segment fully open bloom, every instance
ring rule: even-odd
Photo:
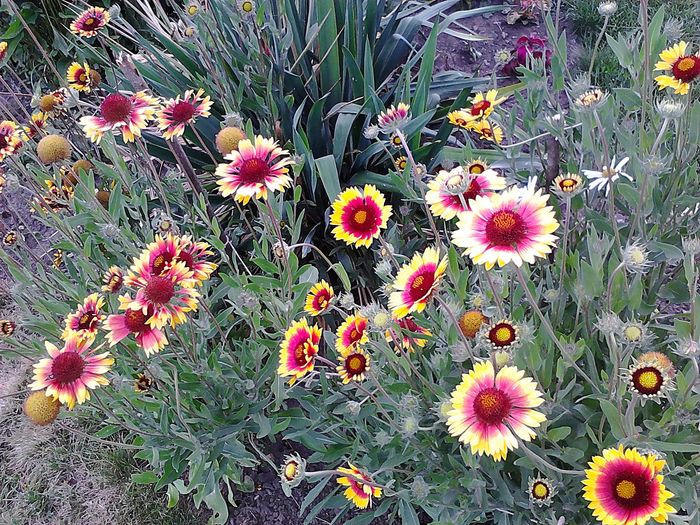
[[[304,310],[312,316],[317,316],[326,312],[330,307],[331,301],[334,297],[334,289],[324,280],[322,280],[318,283],[314,284],[307,295]]]
[[[486,119],[470,121],[467,127],[468,130],[474,132],[480,139],[496,143],[497,144],[501,144],[504,136],[502,128],[498,125]]]
[[[332,213],[330,217],[330,224],[335,226],[332,231],[335,239],[344,241],[349,245],[370,247],[375,238],[379,237],[381,230],[386,228],[388,220],[391,214],[391,205],[385,205],[385,196],[372,185],[365,185],[363,190],[357,187],[350,187],[340,193],[332,205]]]
[[[664,487],[664,476],[660,473],[665,466],[665,461],[658,458],[653,454],[643,455],[634,448],[625,449],[621,444],[618,449],[610,448],[603,451],[602,456],[594,456],[589,464],[590,469],[586,470],[586,478],[583,482],[585,499],[590,502],[588,507],[593,510],[593,515],[604,525],[643,525],[652,519],[659,523],[666,522],[669,514],[677,511],[666,502],[674,495]]]
[[[432,214],[445,220],[450,220],[462,212],[469,210],[471,201],[478,195],[490,196],[494,190],[500,190],[506,187],[506,181],[493,170],[487,170],[481,173],[475,174],[468,173],[463,167],[460,166],[449,171],[441,170],[433,181],[428,183],[428,191],[425,197],[426,203],[430,205],[430,210]]]
[[[70,335],[61,349],[48,342],[44,343],[50,358],[41,359],[34,367],[33,382],[29,385],[32,390],[46,389],[46,395],[51,396],[72,409],[76,403],[81,404],[91,398],[87,389],[94,389],[99,385],[105,385],[110,382],[103,376],[109,371],[114,361],[108,352],[97,354],[90,350],[92,339],[81,339],[74,335]]]
[[[371,508],[373,498],[380,498],[382,495],[382,489],[378,487],[373,487],[363,482],[373,483],[372,478],[350,463],[348,463],[349,468],[341,467],[336,470],[350,476],[338,477],[337,484],[348,487],[344,492],[345,497],[357,507],[361,509]]]
[[[110,346],[113,346],[131,334],[135,335],[135,340],[138,346],[144,350],[147,357],[154,353],[158,352],[168,344],[166,336],[160,329],[152,327],[148,322],[153,312],[153,308],[149,308],[145,313],[142,309],[134,309],[129,307],[133,300],[127,295],[119,297],[120,303],[120,310],[124,310],[124,314],[113,314],[108,316],[103,325],[104,329],[108,331],[106,338],[109,342]]]
[[[210,246],[207,242],[199,241],[195,242],[190,236],[186,235],[179,238],[179,250],[176,259],[184,264],[187,269],[192,272],[192,277],[196,282],[196,284],[200,286],[211,277],[211,274],[217,269],[218,265],[206,258],[215,254],[210,250]]]
[[[405,317],[410,313],[423,311],[443,277],[447,267],[447,257],[440,258],[438,249],[429,247],[422,254],[416,253],[409,263],[402,265],[392,286],[395,291],[391,293],[389,300],[389,307],[395,317],[399,319]]]
[[[137,289],[136,295],[129,305],[130,309],[138,309],[149,316],[146,322],[151,327],[160,329],[168,323],[173,327],[184,322],[186,312],[196,310],[199,293],[195,290],[196,280],[192,277],[192,273],[182,261],[177,261],[160,272],[155,264],[158,257],[157,251],[148,248],[134,262],[124,281],[127,286],[131,286]]]
[[[12,121],[5,120],[5,121],[0,122],[0,161],[13,153],[23,144],[19,134],[19,130],[17,124]]]
[[[408,316],[400,319],[395,320],[401,330],[394,333],[390,330],[386,330],[385,337],[387,341],[397,343],[393,337],[399,338],[401,347],[408,352],[414,352],[414,345],[422,348],[427,344],[428,340],[422,336],[430,337],[432,334],[429,330],[417,324],[412,317]],[[399,347],[394,349],[397,353],[400,351]]]
[[[204,96],[204,89],[199,89],[196,93],[192,90],[187,90],[182,98],[178,95],[175,99],[171,99],[164,101],[162,106],[157,115],[159,127],[165,139],[170,140],[174,137],[181,136],[184,132],[186,125],[194,123],[198,117],[209,117],[212,104],[209,96]]]
[[[494,350],[506,350],[517,344],[519,341],[519,330],[517,326],[507,319],[502,319],[489,326],[483,335],[486,344]]]
[[[669,358],[665,355],[659,352],[646,352],[635,359],[631,367],[623,374],[623,378],[627,384],[629,389],[644,399],[659,400],[675,388],[674,378],[675,374],[675,369]]]
[[[292,385],[314,368],[315,356],[317,355],[321,338],[321,330],[317,325],[309,326],[305,317],[298,321],[294,321],[284,334],[284,339],[280,346],[278,374],[283,377],[291,377],[288,384]]]
[[[402,102],[395,106],[392,105],[389,109],[384,112],[381,112],[378,118],[378,126],[383,133],[389,134],[397,131],[410,120],[410,106]]]
[[[370,357],[365,350],[358,346],[343,352],[338,356],[339,366],[337,366],[337,370],[342,380],[343,384],[347,384],[353,381],[362,381],[366,378],[365,373],[370,369]]]
[[[655,71],[666,71],[671,73],[657,76],[655,79],[660,89],[673,88],[675,94],[679,94],[683,95],[688,94],[690,84],[700,76],[700,54],[689,54],[687,51],[688,44],[681,40],[680,42],[661,52],[659,56],[661,60],[655,64]]]
[[[73,62],[69,67],[66,74],[67,80],[69,87],[76,89],[77,91],[90,92],[93,85],[93,78],[92,71],[88,64],[86,63],[81,64],[77,62]]]
[[[548,195],[513,187],[499,194],[494,194],[489,197],[477,196],[471,203],[470,210],[462,214],[453,235],[454,244],[465,249],[464,255],[468,255],[474,263],[485,264],[486,270],[491,269],[497,262],[501,268],[510,262],[520,266],[523,262],[534,263],[536,257],[543,257],[550,252],[556,238],[552,233],[559,227],[553,208],[547,205]]]
[[[98,31],[107,25],[110,20],[109,12],[105,9],[100,7],[91,7],[79,14],[79,15],[70,25],[70,30],[75,34],[86,37],[91,37],[96,35]]]
[[[224,157],[229,163],[219,164],[216,170],[217,182],[220,192],[224,197],[234,194],[234,199],[246,205],[251,198],[260,199],[266,199],[268,191],[281,191],[290,186],[292,180],[288,173],[288,166],[293,163],[287,151],[279,147],[275,140],[257,135],[254,143],[247,139],[240,140],[237,148]]]
[[[85,116],[80,119],[80,123],[86,135],[92,142],[99,143],[105,132],[112,130],[118,130],[125,142],[133,142],[136,136],[141,136],[141,132],[153,117],[157,107],[157,100],[141,91],[130,95],[126,95],[119,93],[113,93],[104,98],[100,105],[99,114],[94,116]]]
[[[105,300],[95,292],[85,298],[82,304],[78,306],[77,311],[68,315],[65,321],[65,328],[61,338],[65,340],[72,334],[82,339],[94,339],[97,333],[99,323],[104,317],[101,310]]]
[[[589,186],[591,190],[605,188],[606,195],[609,193],[611,184],[616,181],[622,176],[631,181],[634,179],[622,170],[629,161],[629,157],[622,158],[620,162],[616,162],[616,158],[614,155],[610,167],[604,165],[601,171],[591,170],[583,170],[583,174],[590,180],[592,181]]]
[[[336,332],[336,351],[341,355],[355,349],[360,345],[365,344],[368,340],[367,329],[368,319],[356,314],[347,317],[343,323],[338,328]]]
[[[518,448],[516,436],[525,441],[530,441],[537,434],[531,429],[537,427],[546,420],[545,415],[533,409],[543,404],[542,393],[537,390],[535,382],[515,367],[507,366],[500,369],[494,378],[494,370],[490,360],[476,364],[468,374],[463,374],[461,382],[452,393],[452,409],[449,413],[448,428],[451,435],[459,438],[461,442],[470,445],[472,453],[491,455],[497,462],[505,458],[508,451]]]
[[[505,101],[508,97],[498,97],[498,91],[494,89],[485,92],[479,92],[473,97],[471,107],[458,110],[448,114],[448,118],[450,122],[461,127],[466,127],[468,123],[476,120],[488,118],[497,106]]]

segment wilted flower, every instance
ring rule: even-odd
[[[597,9],[599,14],[604,17],[609,17],[613,15],[617,11],[618,7],[617,3],[613,0],[604,0],[599,4]]]
[[[651,263],[649,259],[649,253],[643,243],[637,242],[633,242],[625,247],[622,256],[622,263],[628,272],[636,274],[642,274],[649,270]]]
[[[468,310],[461,315],[458,322],[459,328],[463,335],[468,338],[474,338],[479,332],[484,324],[489,322],[489,319],[479,310],[475,309],[473,310]]]
[[[478,120],[469,123],[467,129],[470,131],[475,133],[480,139],[495,143],[496,144],[501,144],[504,136],[502,128],[498,125],[486,119]]]
[[[137,377],[134,381],[134,391],[138,393],[144,393],[150,391],[153,385],[153,380],[148,376],[144,373],[139,373]]]
[[[503,68],[503,72],[510,75],[516,75],[518,66],[528,66],[531,60],[543,60],[545,67],[549,67],[551,60],[552,51],[548,48],[546,39],[535,35],[531,36],[520,36],[516,42],[516,46],[511,59]]]
[[[618,163],[616,163],[616,158],[614,155],[610,167],[604,165],[601,171],[591,170],[583,170],[583,174],[591,181],[590,185],[590,189],[593,190],[605,188],[606,195],[609,193],[610,185],[622,176],[631,181],[634,179],[622,170],[629,161],[630,157],[625,157]]]
[[[373,140],[377,139],[378,136],[380,131],[378,126],[376,125],[368,125],[363,131],[363,136],[369,140]]]

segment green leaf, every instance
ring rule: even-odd
[[[616,406],[608,400],[600,399],[599,402],[602,410],[609,423],[613,436],[618,440],[622,440],[625,436],[623,429],[622,417],[620,413],[620,408]]]
[[[329,155],[315,160],[316,169],[330,202],[333,202],[339,194],[341,190],[339,177],[334,157]]]
[[[136,474],[132,474],[131,478],[134,483],[139,484],[155,484],[158,480],[158,476],[152,471],[146,471]]]

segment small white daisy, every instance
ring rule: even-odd
[[[618,180],[622,176],[631,181],[634,180],[630,175],[622,171],[625,165],[629,162],[630,158],[625,156],[620,162],[616,164],[616,157],[614,156],[611,163],[611,167],[603,166],[602,171],[588,170],[583,170],[583,174],[591,181],[589,188],[592,190],[605,188],[606,194],[608,194],[610,188],[609,184]]]

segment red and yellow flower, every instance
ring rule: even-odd
[[[93,85],[93,78],[92,71],[88,64],[86,63],[81,64],[77,62],[73,62],[69,67],[66,74],[67,80],[69,87],[76,89],[77,91],[90,92]]]
[[[520,267],[523,262],[534,263],[536,257],[544,257],[549,254],[557,238],[552,233],[559,227],[553,208],[547,205],[548,194],[541,195],[541,189],[534,193],[514,187],[499,194],[494,194],[489,197],[477,196],[471,203],[470,210],[462,214],[453,235],[454,244],[465,249],[464,255],[468,255],[475,264],[484,264],[487,270],[492,268],[497,262],[500,268],[511,262]]]
[[[334,291],[330,284],[323,280],[318,283],[314,284],[307,295],[304,310],[312,316],[317,316],[323,314],[330,308],[332,299],[334,298]]]
[[[87,339],[94,340],[97,334],[99,323],[106,317],[100,312],[105,301],[99,294],[93,293],[85,298],[82,304],[78,306],[77,311],[68,315],[65,321],[65,328],[62,335],[62,339],[67,340],[72,334],[82,339]]]
[[[75,34],[86,37],[91,37],[96,35],[99,30],[105,27],[110,20],[109,12],[105,9],[100,7],[91,7],[79,14],[77,18],[70,24],[70,30]]]
[[[170,140],[183,134],[186,126],[195,122],[198,117],[209,117],[212,103],[209,96],[204,96],[204,89],[199,89],[196,93],[192,90],[187,90],[182,98],[178,95],[175,99],[171,99],[164,101],[162,106],[157,115],[158,123],[160,129],[165,139]]]
[[[672,88],[675,94],[685,95],[688,94],[691,83],[695,81],[700,75],[700,53],[690,54],[687,52],[688,44],[681,40],[680,42],[661,52],[659,56],[661,60],[656,63],[655,67],[655,71],[664,71],[670,73],[657,76],[655,79],[660,89]]]
[[[155,249],[147,249],[136,259],[124,281],[126,285],[136,288],[137,292],[133,300],[129,304],[129,309],[138,309],[149,316],[146,323],[153,328],[162,329],[168,322],[174,327],[186,321],[186,313],[197,309],[197,300],[199,293],[194,289],[197,283],[193,277],[193,273],[181,260],[162,268],[158,264],[160,254]]]
[[[224,157],[229,163],[219,164],[216,170],[218,190],[225,197],[232,194],[237,201],[247,204],[251,198],[260,199],[266,199],[268,191],[281,191],[290,186],[292,179],[288,174],[289,170],[288,166],[293,163],[287,151],[279,147],[275,140],[257,135],[254,143],[247,139],[240,140],[237,148]]]
[[[105,132],[115,130],[121,133],[124,142],[133,142],[137,136],[141,136],[141,132],[153,117],[157,109],[157,100],[143,92],[137,92],[132,95],[126,95],[119,93],[113,93],[104,98],[100,106],[98,115],[81,117],[80,122],[86,135],[92,142],[99,143]]]
[[[481,92],[477,93],[473,99],[470,107],[454,111],[448,114],[448,120],[453,124],[468,129],[469,123],[480,119],[485,119],[489,117],[496,107],[505,101],[508,97],[498,97],[498,91],[494,89],[486,92],[485,94]]]
[[[354,350],[369,341],[367,331],[368,319],[356,314],[354,314],[347,317],[343,323],[338,328],[336,332],[336,351],[341,355]]]
[[[23,142],[20,137],[20,131],[17,124],[12,121],[5,120],[5,121],[0,122],[0,161],[12,154],[23,144]]]
[[[400,345],[406,352],[414,352],[414,345],[423,348],[427,344],[428,340],[422,336],[432,337],[432,333],[427,329],[417,324],[412,317],[408,316],[397,320],[396,321],[400,329],[400,333],[396,334],[400,339]],[[387,342],[392,342],[397,343],[394,339],[394,334],[391,330],[387,330],[385,334],[385,338]],[[399,348],[394,349],[399,353]]]
[[[297,380],[313,370],[316,356],[318,352],[321,338],[321,330],[317,325],[309,326],[305,317],[298,321],[294,321],[285,333],[284,338],[280,346],[278,374],[283,377],[290,377],[289,385],[293,385]]]
[[[336,470],[348,476],[338,477],[337,482],[339,485],[347,487],[344,492],[344,496],[357,507],[361,509],[371,508],[373,503],[373,498],[379,499],[382,495],[382,489],[378,487],[374,487],[367,483],[373,483],[373,479],[367,474],[363,472],[352,464],[348,463],[349,468],[341,467]]]
[[[496,144],[501,144],[503,140],[504,134],[502,128],[498,125],[486,119],[482,119],[469,122],[467,129],[475,133],[480,139],[492,142]]]
[[[459,214],[470,209],[470,202],[479,195],[488,196],[492,195],[494,190],[500,190],[506,187],[506,182],[504,178],[499,176],[495,170],[487,170],[477,174],[470,174],[461,166],[449,171],[441,170],[433,181],[428,183],[428,191],[425,197],[426,203],[430,205],[430,210],[432,214],[445,220],[450,220]]]
[[[381,112],[378,118],[378,126],[382,132],[389,134],[397,131],[410,120],[410,106],[407,104],[402,102],[396,106],[392,105],[389,109],[384,112]]]
[[[75,335],[70,335],[61,349],[48,342],[44,343],[50,358],[41,359],[34,367],[33,382],[29,385],[32,390],[46,389],[46,395],[50,396],[72,409],[76,403],[81,404],[90,399],[89,389],[94,389],[99,385],[105,385],[110,382],[104,376],[110,369],[114,361],[108,352],[97,354],[90,350],[92,339],[82,339]]]
[[[113,346],[128,336],[133,335],[138,346],[144,350],[147,357],[162,350],[168,343],[166,336],[161,330],[152,326],[149,321],[153,313],[152,307],[145,312],[141,309],[130,308],[133,299],[126,295],[119,298],[120,302],[120,310],[124,310],[124,314],[115,314],[109,315],[103,324],[104,329],[108,331],[106,337],[110,345]]]
[[[590,502],[588,508],[592,509],[594,517],[604,525],[643,525],[653,519],[656,523],[665,523],[668,519],[668,514],[677,512],[667,501],[674,496],[664,485],[664,477],[661,473],[665,466],[665,461],[652,454],[643,455],[634,448],[624,448],[621,444],[618,449],[610,448],[603,451],[602,456],[594,456],[589,464],[590,469],[586,470],[586,478],[583,482],[585,499]]]
[[[45,131],[48,117],[44,112],[38,111],[40,112],[34,112],[31,116],[31,122],[26,126],[25,130],[28,140],[34,137],[44,129]]]
[[[461,382],[451,394],[452,410],[449,411],[448,428],[451,435],[459,438],[462,443],[470,444],[472,454],[491,455],[497,462],[505,458],[508,451],[518,448],[516,436],[524,441],[529,441],[537,435],[532,429],[537,427],[546,420],[545,415],[533,409],[543,404],[542,393],[537,390],[535,382],[515,367],[508,366],[501,368],[494,377],[494,367],[489,360],[478,364],[467,374],[463,374]]]
[[[391,214],[391,206],[385,204],[385,196],[372,185],[365,185],[363,189],[356,187],[350,187],[340,193],[332,205],[332,213],[330,217],[330,224],[336,227],[332,230],[335,239],[344,241],[349,245],[370,247],[373,241],[381,234],[381,230],[386,228],[388,220]]]
[[[4,60],[7,54],[8,44],[6,41],[1,41],[0,44],[0,61]]]
[[[109,293],[117,293],[121,288],[124,282],[124,278],[122,270],[117,266],[111,266],[105,274],[103,278],[103,282],[102,291]]]
[[[392,286],[395,291],[391,293],[389,300],[389,307],[397,319],[405,318],[409,313],[423,311],[443,277],[447,267],[447,257],[440,258],[437,248],[427,248],[422,254],[416,253],[409,263],[402,265]]]
[[[365,350],[358,346],[340,353],[338,360],[340,364],[336,369],[342,380],[343,384],[347,384],[353,381],[363,381],[366,377],[366,373],[370,368],[370,357]]]
[[[201,285],[210,278],[212,273],[217,269],[218,265],[211,261],[207,260],[207,257],[214,255],[208,243],[201,241],[195,242],[190,236],[186,235],[179,238],[179,249],[176,257],[177,261],[182,262],[188,270],[192,271],[192,278],[195,279],[197,285]]]

